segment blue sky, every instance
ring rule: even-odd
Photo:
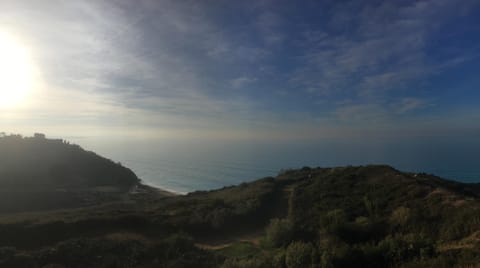
[[[1,109],[0,128],[8,132],[30,133],[40,131],[56,136],[112,136],[172,139],[281,140],[306,140],[417,139],[421,137],[449,137],[453,139],[474,138],[480,134],[480,15],[480,3],[474,0],[378,1],[61,1],[33,1],[3,0],[0,4],[0,31],[7,32],[27,48],[37,71],[34,86],[22,104]]]

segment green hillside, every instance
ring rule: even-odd
[[[4,187],[29,187],[33,186],[44,187],[64,187],[68,188],[77,187],[112,186],[126,188],[138,183],[138,179],[132,171],[92,152],[83,150],[80,146],[71,144],[61,140],[53,139],[48,139],[41,136],[37,137],[23,137],[16,135],[0,137],[0,184]]]
[[[0,136],[0,212],[11,211],[26,211],[50,208],[73,207],[83,206],[93,199],[98,199],[102,192],[106,191],[124,193],[139,183],[139,179],[131,170],[92,152],[83,150],[80,146],[56,139],[48,139],[38,133],[35,137],[22,137],[18,135]]]
[[[288,267],[476,267],[480,261],[480,194],[478,184],[467,184],[445,180],[432,175],[401,172],[387,166],[359,166],[361,167],[309,168],[285,171],[275,177],[264,178],[253,182],[211,191],[194,192],[183,196],[166,196],[150,188],[134,193],[127,194],[123,201],[105,202],[82,208],[26,213],[0,213],[0,267]],[[68,151],[80,150],[81,154],[94,155],[62,142],[57,145]],[[75,167],[84,165],[79,163],[66,170],[74,174]],[[115,165],[107,160],[97,160],[108,165]],[[26,139],[24,144],[40,142]],[[88,183],[84,185],[104,185],[104,183]],[[136,182],[136,176],[130,182]]]

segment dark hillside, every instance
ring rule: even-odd
[[[184,196],[163,196],[151,189],[128,195],[128,202],[107,203],[73,210],[17,214],[3,214],[0,219],[0,264],[28,263],[27,267],[39,267],[54,263],[64,267],[179,267],[370,267],[473,267],[480,262],[480,203],[477,184],[467,184],[450,181],[422,173],[405,173],[388,166],[360,166],[356,167],[317,168],[306,167],[298,170],[287,170],[277,176],[216,190],[195,192]],[[99,257],[91,260],[92,253]]]
[[[312,267],[400,267],[407,264],[411,267],[428,267],[436,263],[440,267],[453,267],[457,264],[470,265],[480,261],[480,201],[474,185],[448,181],[432,175],[400,172],[389,166],[360,166],[362,167],[307,168],[286,171],[275,178],[266,178],[254,182],[207,192],[198,192],[174,199],[154,210],[160,213],[152,217],[165,226],[172,226],[173,230],[185,231],[197,238],[202,247],[214,249],[220,248],[222,252],[258,252],[261,248],[264,253],[255,255],[227,255],[236,257],[227,261],[227,267],[278,267],[270,262],[281,252],[288,255],[291,246],[299,247],[312,252],[308,262],[318,263]],[[244,242],[253,246],[253,250],[246,250]],[[321,266],[322,256],[329,265]],[[286,267],[307,267],[303,265]]]
[[[89,151],[85,151],[79,145],[73,145],[61,140],[51,139],[47,139],[41,136],[32,138],[15,135],[0,137],[0,184],[5,188],[45,187],[70,188],[105,186],[113,186],[127,189],[140,181],[131,170]]]
[[[133,172],[129,169],[91,152],[83,150],[80,146],[70,144],[62,140],[48,139],[41,135],[33,137],[22,137],[18,135],[0,136],[0,212],[28,211],[50,209],[78,207],[106,201],[119,198],[112,193],[120,194],[128,192],[133,186],[139,184],[139,180]]]

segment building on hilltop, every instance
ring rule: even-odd
[[[39,133],[34,133],[34,138],[39,139],[45,139],[46,138],[45,134]]]

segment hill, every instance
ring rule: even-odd
[[[0,217],[0,266],[6,267],[289,267],[475,267],[480,261],[480,198],[478,184],[467,184],[445,180],[429,174],[402,172],[388,166],[369,166],[325,168],[306,168],[284,171],[277,176],[216,190],[195,192],[182,196],[165,196],[151,189],[129,194],[126,202],[108,202],[80,208],[30,213],[3,213]]]
[[[102,192],[108,192],[125,193],[140,182],[136,175],[129,169],[111,161],[92,152],[83,150],[80,146],[72,144],[62,140],[48,139],[42,134],[37,134],[33,137],[22,137],[18,135],[0,136],[0,212],[7,211],[35,210],[40,209],[82,206],[89,202],[99,198]]]

